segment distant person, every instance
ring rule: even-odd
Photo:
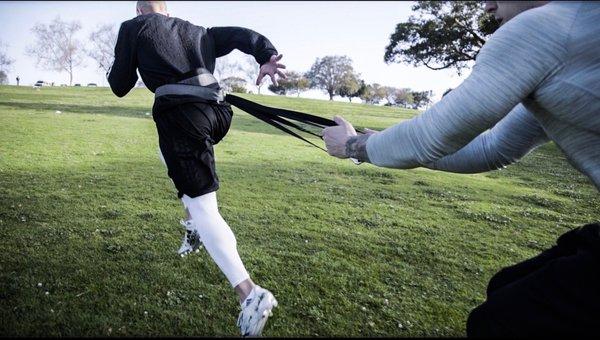
[[[229,104],[219,102],[218,84],[212,74],[216,58],[226,55],[236,48],[245,53],[253,55],[260,67],[257,84],[268,74],[276,85],[275,74],[286,77],[279,69],[286,67],[278,63],[281,57],[267,38],[249,29],[238,27],[216,27],[207,29],[177,18],[169,17],[164,1],[137,1],[137,17],[121,24],[115,49],[115,59],[107,78],[112,90],[119,97],[125,96],[135,85],[138,78],[136,68],[148,89],[155,93],[153,116],[157,128],[160,148],[168,169],[168,174],[178,190],[178,194],[192,217],[193,227],[198,233],[208,253],[225,275],[240,298],[241,310],[238,320],[238,325],[243,336],[259,335],[277,302],[272,293],[253,283],[238,254],[235,236],[220,214],[218,208],[216,194],[219,184],[215,166],[213,147],[228,133],[233,113]]]
[[[18,75],[16,78],[17,85],[18,87],[20,82],[20,78]]]
[[[502,25],[487,41],[476,58],[476,65],[467,79],[424,113],[379,132],[357,136],[352,125],[339,116],[335,118],[339,126],[324,129],[324,138],[329,154],[341,158],[352,157],[378,166],[405,169],[420,167],[459,173],[477,173],[498,169],[515,162],[540,145],[552,141],[562,150],[574,167],[589,178],[596,188],[600,188],[600,2],[488,1],[485,7]],[[467,336],[503,337],[600,335],[600,224],[594,223],[569,231],[558,238],[557,245],[533,258],[498,272],[489,282],[486,301],[470,313],[467,324]]]

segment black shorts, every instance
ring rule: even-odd
[[[558,239],[556,245],[535,257],[510,267],[504,268],[490,280],[487,291],[487,300],[470,313],[467,324],[467,336],[473,337],[596,336],[600,336],[600,236],[600,224],[590,224],[567,232]]]
[[[159,146],[168,169],[168,174],[178,191],[178,197],[181,198],[184,194],[192,198],[215,191],[220,187],[216,172],[213,146],[223,139],[229,129],[233,113],[230,105],[225,103],[207,102],[201,102],[196,99],[183,96],[163,96],[156,98],[153,109],[153,117],[156,124],[159,140]]]

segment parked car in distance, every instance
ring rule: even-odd
[[[97,84],[95,83],[88,83],[87,86],[90,87],[97,87]]]
[[[81,87],[81,84],[79,83],[74,84],[75,87]]]
[[[38,80],[33,86],[34,87],[39,87],[51,85],[49,83],[42,80]]]

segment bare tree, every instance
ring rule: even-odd
[[[257,88],[258,95],[260,92],[263,85],[271,83],[269,79],[264,79],[260,84],[256,85],[256,80],[259,74],[260,68],[255,59],[252,55],[243,54],[241,58],[240,67],[240,75],[245,79],[248,84]]]
[[[36,37],[36,43],[27,48],[27,54],[35,58],[38,66],[46,67],[58,71],[65,71],[69,73],[70,80],[68,84],[72,85],[73,75],[74,68],[82,64],[83,60],[83,50],[81,42],[75,38],[75,34],[81,29],[81,25],[78,21],[66,22],[61,20],[60,17],[56,17],[50,24],[37,23],[32,30]]]
[[[109,72],[111,66],[114,59],[114,51],[117,39],[117,33],[114,25],[109,24],[105,24],[100,26],[90,34],[89,39],[91,44],[92,45],[85,49],[86,54],[96,62],[99,68],[103,70],[105,73]]]
[[[241,64],[233,59],[229,56],[222,56],[224,57],[217,58],[213,75],[220,81],[229,77],[236,76],[243,72],[243,68]]]
[[[2,83],[8,82],[7,81],[7,74],[14,60],[8,57],[5,50],[5,45],[0,40],[0,73],[2,73],[3,77]]]

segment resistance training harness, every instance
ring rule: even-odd
[[[195,96],[203,100],[220,102],[224,101],[242,110],[268,124],[288,134],[304,141],[326,152],[326,150],[293,131],[290,128],[304,132],[322,139],[322,136],[294,122],[294,121],[322,129],[328,127],[338,125],[332,120],[314,115],[290,110],[265,106],[237,96],[229,94],[224,96],[216,79],[211,72],[203,68],[199,68],[185,73],[178,77],[172,79],[168,84],[158,87],[155,92],[155,98],[166,95],[188,95]],[[359,164],[358,160],[352,159],[357,164]],[[365,133],[357,129],[357,133]]]

